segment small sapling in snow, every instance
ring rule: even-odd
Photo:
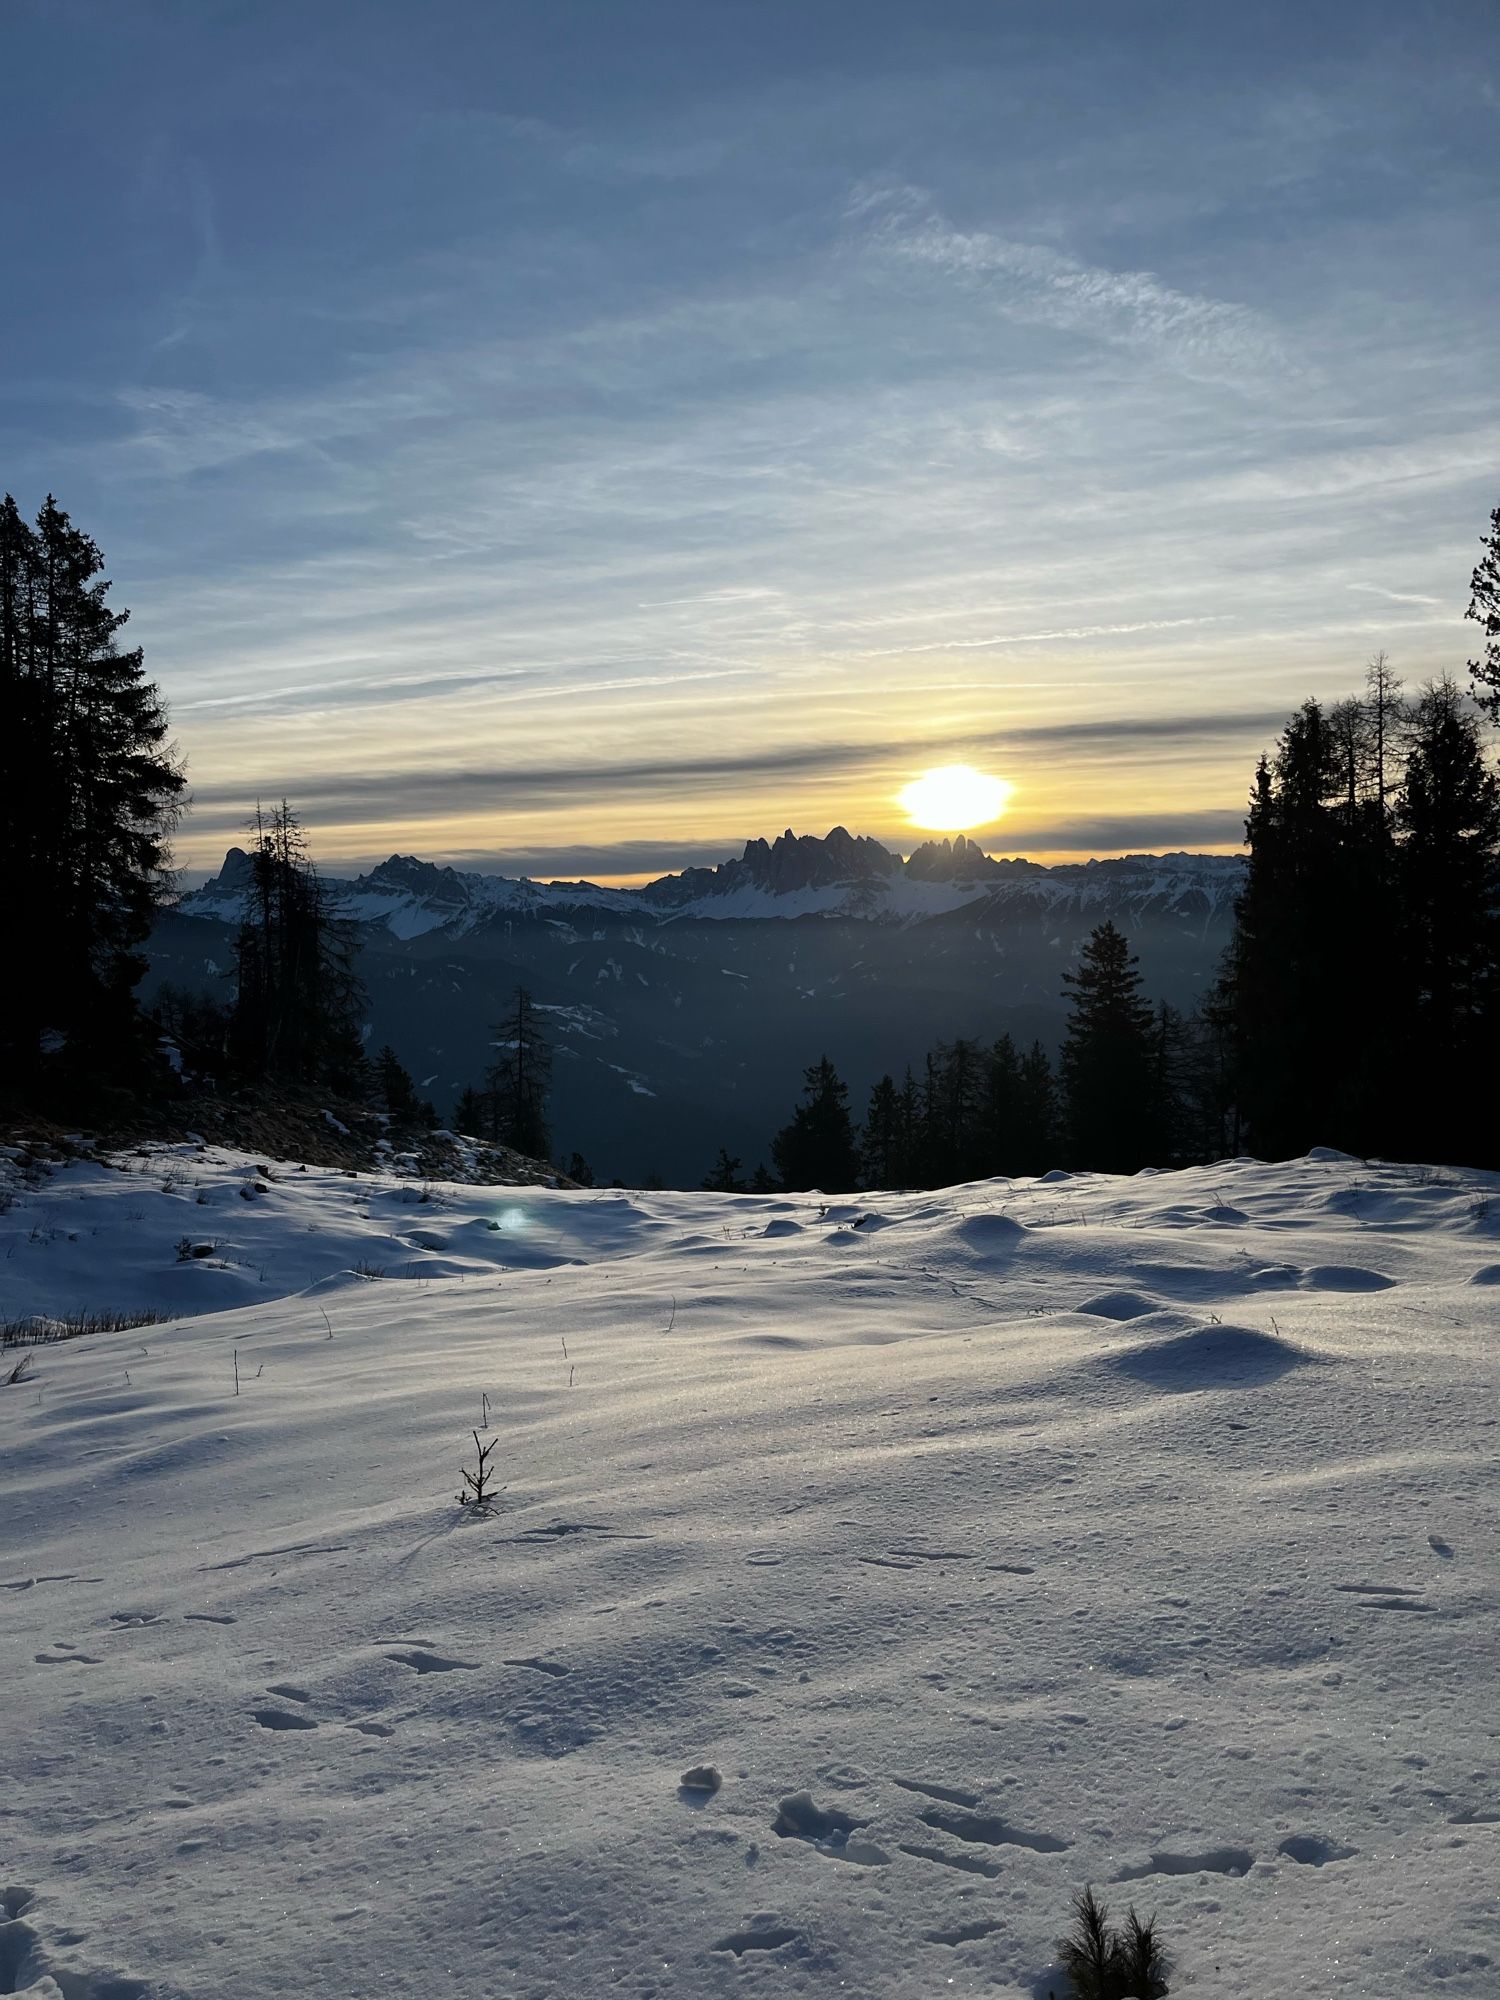
[[[1075,2000],[1160,2000],[1169,1992],[1166,1976],[1170,1965],[1156,1935],[1154,1918],[1143,1923],[1131,1907],[1122,1928],[1111,1927],[1108,1909],[1098,1900],[1089,1886],[1073,1899],[1074,1927],[1059,1943],[1059,1957],[1072,1982]]]
[[[490,1460],[499,1443],[498,1436],[483,1444],[478,1432],[474,1430],[473,1435],[478,1460],[474,1471],[461,1467],[463,1488],[456,1497],[460,1504],[479,1508],[494,1497],[493,1481],[495,1476]]]

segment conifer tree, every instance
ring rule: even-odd
[[[1292,716],[1272,762],[1260,760],[1247,825],[1249,866],[1220,994],[1234,1018],[1241,1104],[1250,1145],[1265,1156],[1282,1157],[1321,1142],[1368,1153],[1379,1130],[1380,1091],[1393,1063],[1390,939],[1396,924],[1392,819],[1387,805],[1377,796],[1373,760],[1356,755],[1358,724],[1343,710],[1335,727],[1317,703],[1308,702]]]
[[[1500,783],[1486,765],[1478,724],[1452,679],[1445,678],[1422,688],[1412,716],[1404,778],[1396,801],[1402,914],[1402,965],[1408,982],[1409,1032],[1404,1070],[1408,1111],[1403,1149],[1419,1157],[1471,1164],[1494,1158],[1496,1091],[1494,1024],[1500,1001]]]
[[[1471,597],[1466,616],[1478,624],[1483,635],[1480,658],[1469,663],[1475,695],[1493,720],[1500,720],[1500,506],[1491,515],[1489,532],[1482,544],[1483,554],[1471,577]]]
[[[791,1191],[820,1190],[831,1193],[851,1191],[857,1184],[859,1164],[847,1101],[847,1088],[826,1055],[805,1071],[803,1100],[794,1111],[792,1119],[772,1140],[772,1154],[782,1186]]]
[[[715,1163],[702,1184],[705,1190],[732,1193],[741,1193],[747,1190],[741,1175],[741,1162],[739,1158],[729,1155],[726,1148],[720,1146]]]
[[[359,1020],[364,995],[354,968],[354,927],[336,916],[310,858],[305,831],[285,799],[267,812],[258,807],[252,825],[250,905],[236,941],[236,994],[230,1026],[231,1051],[238,1067],[252,1078],[326,1085],[350,1094],[363,1094],[367,1077]]]
[[[491,1131],[492,1115],[484,1094],[473,1085],[465,1085],[455,1104],[453,1119],[455,1131],[470,1137],[483,1137]]]
[[[1078,972],[1063,974],[1071,1007],[1061,1059],[1070,1152],[1079,1167],[1126,1174],[1159,1159],[1161,1142],[1160,1083],[1152,1010],[1142,995],[1137,963],[1124,936],[1108,921],[1093,931],[1082,953]]]
[[[110,608],[101,552],[49,497],[31,528],[9,495],[0,504],[0,852],[6,857],[9,923],[28,943],[27,976],[0,982],[0,1073],[22,1096],[41,1086],[44,1047],[65,1049],[64,1063],[74,1077],[124,1074],[140,1053],[133,990],[145,966],[138,950],[170,882],[169,841],[185,791],[159,692],[145,677],[141,649],[120,651],[116,639],[130,614]]]
[[[517,986],[509,1014],[492,1030],[497,1056],[486,1073],[486,1095],[490,1116],[490,1136],[498,1142],[539,1160],[546,1160],[550,1143],[546,1114],[552,1067],[552,1050],[541,1029],[534,1000],[525,986]]]
[[[904,1185],[907,1150],[900,1096],[891,1075],[885,1074],[872,1087],[860,1139],[860,1179],[864,1188],[891,1189]]]
[[[376,1090],[393,1122],[399,1127],[432,1129],[438,1122],[437,1113],[431,1102],[420,1097],[410,1072],[402,1065],[391,1047],[387,1044],[379,1051],[373,1066]]]

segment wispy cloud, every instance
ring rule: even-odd
[[[937,211],[923,189],[875,183],[855,190],[847,211],[869,252],[911,269],[928,272],[973,289],[998,315],[1142,352],[1171,368],[1212,381],[1239,381],[1288,364],[1284,341],[1264,317],[1243,304],[1178,291],[1150,271],[1094,266],[1047,244],[976,229],[959,229]]]

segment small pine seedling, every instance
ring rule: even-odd
[[[1157,1937],[1154,1918],[1142,1923],[1132,1906],[1121,1929],[1111,1927],[1108,1912],[1089,1886],[1074,1899],[1074,1928],[1059,1944],[1059,1956],[1073,1983],[1076,2000],[1162,2000],[1168,1993],[1167,1974],[1171,1966]]]
[[[499,1437],[493,1437],[487,1444],[481,1442],[478,1432],[474,1430],[473,1434],[477,1455],[476,1469],[472,1471],[465,1467],[461,1468],[463,1488],[456,1497],[460,1504],[478,1508],[494,1497],[493,1484],[494,1472],[489,1460],[498,1447]]]
[[[1109,1925],[1107,1909],[1095,1896],[1089,1885],[1073,1899],[1074,1925],[1072,1931],[1058,1943],[1060,1958],[1074,1985],[1076,2000],[1114,2000],[1116,1990],[1113,1980],[1116,1940]]]

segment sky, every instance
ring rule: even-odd
[[[1325,0],[1291,7],[831,0],[7,0],[0,128],[6,222],[0,313],[0,482],[31,512],[49,490],[95,540],[170,710],[194,797],[177,849],[189,877],[215,867],[259,797],[289,797],[325,866],[365,865],[395,851],[507,871],[625,881],[734,854],[747,837],[844,825],[908,850],[917,839],[895,795],[926,767],[969,762],[1013,788],[985,847],[1044,858],[1238,845],[1253,763],[1297,701],[1353,691],[1378,648],[1410,683],[1465,667],[1468,578],[1500,486],[1500,17],[1491,0]]]

